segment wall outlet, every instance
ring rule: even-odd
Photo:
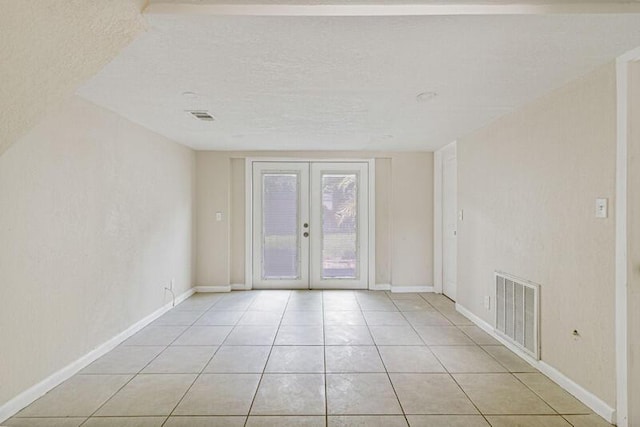
[[[484,299],[484,305],[485,309],[489,311],[491,309],[491,305],[490,300],[491,302],[491,297],[489,296],[485,296]]]
[[[221,221],[223,220],[223,213],[221,212],[216,212],[216,221],[220,222]]]

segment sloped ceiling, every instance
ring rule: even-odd
[[[6,151],[19,136],[35,124],[50,108],[54,108],[65,96],[73,93],[79,84],[93,75],[118,54],[146,25],[140,11],[146,6],[146,0],[0,0],[0,155]]]

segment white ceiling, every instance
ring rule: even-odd
[[[78,91],[82,96],[152,130],[195,149],[244,150],[433,150],[474,130],[635,47],[640,46],[640,14],[564,15],[346,17],[223,16],[163,13],[146,15],[150,28]],[[217,121],[200,122],[183,112],[188,109],[208,109]],[[415,95],[425,91],[438,92],[438,97],[420,104]],[[195,92],[198,97],[185,97],[184,92]]]

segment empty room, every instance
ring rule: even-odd
[[[640,427],[640,0],[0,0],[0,426],[99,427],[371,426],[376,427]]]

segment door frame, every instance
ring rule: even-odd
[[[366,159],[358,158],[311,158],[289,157],[247,157],[245,160],[245,285],[244,289],[249,290],[253,289],[253,162],[277,162],[281,163],[294,162],[323,163],[366,163],[368,167],[368,255],[368,284],[367,289],[371,290],[375,289],[375,279],[376,275],[375,260],[375,159],[371,158]]]
[[[258,270],[262,270],[262,259],[258,261],[255,256],[251,259],[253,269],[252,286],[259,289],[302,289],[305,283],[308,283],[310,275],[310,263],[303,260],[310,257],[310,249],[309,238],[302,238],[302,223],[310,221],[310,195],[308,191],[310,183],[310,164],[288,162],[284,163],[260,162],[253,162],[252,178],[255,185],[258,180],[262,186],[263,174],[271,172],[280,173],[295,173],[297,177],[297,193],[296,204],[298,208],[296,231],[297,242],[298,277],[286,279],[280,278],[270,283],[262,278]],[[260,247],[263,231],[260,223],[265,212],[260,209],[253,213],[252,225],[257,218],[255,226],[258,230],[252,236],[253,247]],[[264,205],[264,195],[262,191],[257,191],[252,194],[253,204]],[[307,190],[303,190],[306,184]]]
[[[444,154],[454,149],[457,159],[457,141],[453,141],[434,152],[434,292],[443,294],[443,264],[444,260],[443,253],[443,228],[444,224],[443,219],[443,178],[442,180]]]
[[[640,48],[636,48],[618,57],[616,61],[617,139],[616,144],[616,189],[615,212],[616,229],[615,246],[615,309],[616,315],[615,324],[616,360],[616,406],[613,420],[621,427],[626,427],[630,424],[628,418],[629,410],[628,365],[629,361],[628,326],[628,270],[629,266],[628,249],[628,207],[627,203],[628,193],[628,152],[630,120],[629,115],[629,67],[632,62],[640,61]]]

